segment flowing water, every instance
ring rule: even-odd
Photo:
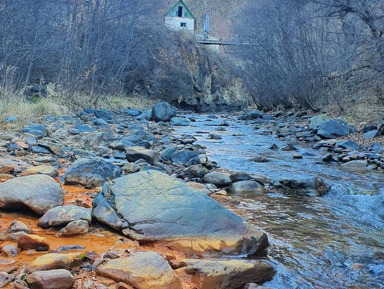
[[[311,149],[309,145],[302,143],[294,144],[300,150],[293,152],[272,151],[268,148],[274,143],[280,147],[287,143],[272,135],[260,135],[252,126],[237,120],[228,121],[229,125],[224,132],[216,130],[219,124],[227,120],[220,117],[216,119],[194,115],[195,121],[188,127],[180,127],[175,132],[180,135],[185,134],[197,136],[198,144],[206,145],[208,155],[222,167],[230,170],[252,174],[263,175],[273,180],[284,178],[306,178],[310,176],[321,176],[332,184],[331,191],[323,197],[288,195],[277,192],[243,198],[238,208],[246,219],[267,233],[270,241],[268,259],[278,272],[273,280],[265,284],[268,288],[384,288],[384,171],[369,171],[357,174],[346,170],[336,164],[323,164],[320,159],[325,152]],[[265,156],[271,161],[266,163],[256,163],[248,159],[261,155]],[[220,133],[222,140],[207,140],[208,132]],[[292,159],[294,153],[300,153],[305,158],[297,160]]]

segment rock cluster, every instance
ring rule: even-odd
[[[2,246],[1,251],[6,258],[12,258],[20,254],[32,255],[39,251],[47,251],[22,268],[17,266],[8,272],[3,272],[5,284],[12,282],[15,288],[70,288],[78,286],[83,275],[89,277],[84,287],[111,288],[183,288],[182,283],[189,279],[198,288],[232,288],[244,286],[248,283],[260,283],[270,279],[274,273],[273,267],[264,262],[234,261],[226,259],[227,255],[246,255],[261,254],[268,245],[267,235],[254,227],[210,196],[227,196],[225,190],[234,195],[261,194],[265,191],[264,184],[249,176],[220,170],[216,164],[207,157],[204,146],[196,144],[196,137],[187,135],[178,136],[172,135],[172,127],[190,125],[195,119],[176,115],[176,111],[168,103],[158,103],[149,112],[130,109],[119,111],[85,109],[74,116],[52,117],[48,116],[39,124],[27,125],[20,132],[0,135],[1,153],[23,160],[19,163],[3,164],[0,158],[0,207],[12,211],[24,211],[26,207],[39,217],[32,229],[25,223],[15,220],[0,237],[8,242]],[[110,250],[106,252],[88,252],[84,246],[67,245],[72,238],[86,238],[90,232],[97,232],[100,222],[121,233],[120,238],[133,244],[134,250]],[[74,185],[91,191],[86,195],[93,198],[92,206],[79,199],[68,201],[67,188]],[[164,247],[174,253],[159,253],[141,249],[142,244],[154,244],[153,250]],[[221,140],[220,134],[213,134],[208,137],[213,140]],[[194,257],[218,257],[205,262]],[[17,277],[14,272],[26,274],[23,278]],[[61,253],[67,250],[78,252],[72,253]],[[177,261],[173,255],[183,258]],[[63,246],[56,247],[61,240]]]

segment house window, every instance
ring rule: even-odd
[[[187,23],[185,22],[181,22],[180,25],[180,27],[185,28],[187,27]]]
[[[183,8],[184,7],[180,6],[178,8],[178,15],[176,16],[181,17],[182,17],[182,12]]]

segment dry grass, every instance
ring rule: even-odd
[[[117,110],[129,107],[141,110],[150,109],[154,103],[160,100],[144,98],[138,95],[130,96],[123,96],[118,94],[104,95],[100,97],[82,94],[77,94],[69,96],[66,92],[58,89],[52,85],[48,85],[47,90],[47,97],[35,99],[34,101],[30,101],[21,93],[14,93],[5,95],[0,93],[0,123],[4,124],[5,119],[10,116],[14,116],[18,118],[17,124],[7,124],[6,127],[12,127],[24,125],[30,120],[47,115],[56,116],[66,115],[85,108],[104,108],[113,110]]]

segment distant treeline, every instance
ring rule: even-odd
[[[362,0],[356,1],[344,0],[260,0],[258,1],[249,1],[236,20],[234,29],[244,45],[238,46],[235,51],[240,55],[241,64],[245,72],[244,76],[256,103],[262,107],[289,106],[294,104],[310,108],[319,109],[328,104],[335,104],[341,111],[347,106],[367,101],[373,105],[384,105],[384,0]]]
[[[163,15],[177,1],[123,0],[0,0],[0,95],[8,95],[15,91],[21,91],[31,84],[54,83],[67,93],[85,92],[97,98],[104,93],[122,92],[127,95],[134,94],[160,98],[178,98],[185,94],[192,95],[203,104],[206,96],[219,100],[223,94],[217,68],[227,84],[230,74],[240,81],[242,88],[237,94],[244,93],[244,98],[252,97],[253,101],[261,108],[300,106],[317,110],[329,104],[336,105],[340,111],[354,103],[368,102],[373,106],[383,105],[384,73],[384,0],[257,0],[237,0],[213,2],[200,1],[188,2],[197,11],[199,28],[204,8],[210,16],[220,15],[211,20],[217,29],[237,36],[240,45],[227,48],[228,54],[223,54],[219,57],[203,53],[203,49],[197,47],[192,37],[168,31],[164,28]],[[220,23],[226,13],[229,17]],[[205,7],[199,10],[195,7]]]
[[[159,9],[165,6],[164,1],[113,0],[0,0],[0,79],[3,90],[10,87],[21,89],[33,84],[44,82],[50,82],[62,85],[66,91],[79,91],[84,90],[91,92],[131,88],[133,90],[147,74],[155,71],[160,63],[155,63],[153,56],[162,53],[170,53],[172,36],[164,32],[162,23],[163,19],[159,15]]]

